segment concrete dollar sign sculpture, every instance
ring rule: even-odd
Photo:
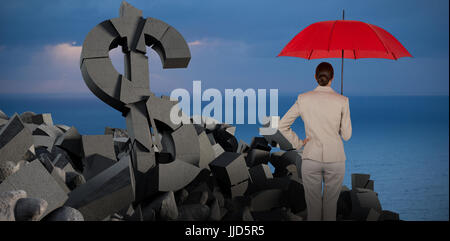
[[[141,10],[135,8],[126,2],[122,2],[119,13],[120,17],[104,21],[93,28],[88,34],[83,44],[80,60],[81,72],[87,86],[96,96],[109,105],[122,113],[126,120],[127,129],[132,141],[132,160],[136,181],[136,197],[138,201],[158,191],[175,191],[187,185],[201,171],[198,167],[199,153],[199,142],[191,141],[195,138],[199,140],[193,124],[174,124],[170,119],[169,113],[173,106],[177,107],[177,101],[172,101],[167,97],[157,97],[150,90],[150,86],[147,51],[145,46],[151,46],[159,55],[162,62],[163,68],[186,68],[190,60],[190,50],[182,35],[174,28],[162,21],[154,18],[143,18]],[[109,56],[109,50],[121,46],[125,56],[124,75],[120,74],[114,67]],[[157,156],[163,156],[155,153],[155,148],[158,153],[166,153],[169,159],[159,162]]]

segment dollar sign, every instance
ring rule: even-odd
[[[143,18],[141,10],[135,8],[126,2],[122,2],[119,13],[120,17],[104,21],[93,28],[88,34],[83,44],[80,59],[80,70],[87,86],[99,99],[122,113],[126,120],[126,125],[132,144],[131,158],[135,172],[136,184],[136,199],[140,200],[157,191],[175,191],[185,186],[199,173],[198,161],[199,157],[199,143],[191,140],[198,137],[192,124],[174,124],[170,119],[169,115],[171,108],[177,105],[177,101],[171,101],[167,96],[157,97],[150,89],[148,58],[146,54],[146,46],[151,46],[158,54],[162,62],[163,68],[186,68],[191,58],[189,47],[180,33],[174,28],[162,21],[154,18]],[[122,47],[125,62],[124,75],[120,74],[114,67],[109,56],[109,51],[118,46]],[[166,153],[170,158],[159,163],[156,155]],[[172,177],[180,167],[184,171],[177,177]],[[187,145],[185,139],[190,140]]]

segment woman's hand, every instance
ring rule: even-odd
[[[307,141],[308,143],[310,139],[309,137],[306,137],[303,141],[303,146],[306,145]]]

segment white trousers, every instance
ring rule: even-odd
[[[340,193],[345,173],[345,162],[334,162],[328,163],[316,161],[308,159],[303,159],[301,167],[302,179],[305,191],[305,197],[307,208],[307,221],[335,221],[336,219],[337,203]],[[322,185],[323,187],[323,196],[322,193]]]

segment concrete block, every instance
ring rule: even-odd
[[[83,214],[76,209],[69,207],[65,206],[59,207],[61,208],[56,209],[47,215],[41,220],[44,221],[84,221]]]
[[[246,159],[246,163],[248,167],[251,167],[256,166],[262,164],[266,164],[269,162],[270,158],[270,152],[268,151],[257,149],[253,149],[253,148],[249,150]]]
[[[249,181],[247,180],[244,181],[230,187],[230,193],[232,198],[240,196],[244,196],[244,195],[247,190],[249,183]]]
[[[88,180],[100,173],[104,170],[113,165],[117,162],[116,156],[115,154],[113,140],[111,135],[83,135],[82,138],[83,154],[84,158],[83,159],[83,176]]]
[[[238,147],[238,143],[235,137],[231,134],[225,130],[221,129],[216,129],[212,132],[215,140],[225,151],[230,152],[236,152]]]
[[[263,137],[253,137],[251,142],[250,147],[253,149],[258,149],[268,151],[270,152],[271,148],[268,144],[269,144],[265,138]]]
[[[352,189],[357,188],[365,188],[369,181],[370,177],[370,175],[368,174],[359,174],[355,173],[351,175],[352,185]]]
[[[123,159],[115,164],[89,180],[89,181],[75,189],[69,194],[69,198],[65,204],[65,205],[79,210],[83,215],[84,219],[88,221],[93,220],[102,220],[109,215],[127,207],[135,200],[135,183],[133,171],[130,159]]]
[[[40,199],[36,198],[22,198],[17,201],[14,211],[15,215],[15,220],[18,221],[39,221],[42,216],[47,208],[48,204],[45,200]]]
[[[295,149],[292,145],[289,140],[288,141],[280,131],[276,129],[266,128],[260,128],[260,134],[264,136],[268,143],[269,144],[273,147],[277,147],[283,150],[287,151]]]
[[[291,151],[287,151],[283,153],[275,154],[271,155],[271,163],[275,168],[274,176],[280,177],[281,176],[286,176],[290,174],[288,173],[295,174],[295,169],[290,169],[290,171],[286,168],[290,165],[294,165],[297,169],[296,173],[297,177],[293,177],[294,181],[295,180],[301,179],[301,163],[302,161],[301,156],[297,151],[293,150]],[[281,156],[277,155],[281,154]]]
[[[269,166],[265,164],[260,164],[249,169],[249,173],[251,178],[252,183],[259,186],[260,188],[264,187],[268,179],[273,179],[273,176]]]
[[[33,198],[39,198],[47,201],[48,205],[44,215],[63,205],[68,198],[66,193],[50,173],[45,168],[40,161],[36,160],[23,166],[15,173],[10,176],[0,184],[0,192],[16,190],[22,190],[26,191],[28,197]]]
[[[382,209],[381,205],[378,198],[377,194],[369,189],[353,188],[350,193],[352,204],[352,209],[351,218],[355,220],[366,220],[368,216],[371,208],[379,213],[381,213]]]
[[[33,124],[42,125],[42,124],[51,126],[53,123],[52,117],[50,113],[44,113],[46,114],[41,114],[33,115],[32,118],[32,122]]]
[[[81,158],[82,154],[82,138],[75,127],[72,127],[68,130],[61,136],[55,141],[54,145],[59,147],[66,151],[73,156]]]
[[[21,120],[17,114],[14,114],[9,120],[7,124],[3,126],[0,130],[0,162],[4,162],[9,161],[16,163],[22,159],[27,151],[33,143],[31,132],[26,128]]]
[[[180,160],[176,159],[175,161],[165,164],[158,164],[154,171],[155,172],[154,177],[158,181],[154,183],[157,184],[157,190],[165,192],[170,191],[176,191],[181,189],[193,181],[195,177],[199,174],[200,168]]]
[[[231,152],[224,152],[222,154],[209,164],[211,170],[215,177],[225,190],[233,185],[235,185],[249,179],[249,175],[247,167],[245,163],[245,160],[242,154]]]

